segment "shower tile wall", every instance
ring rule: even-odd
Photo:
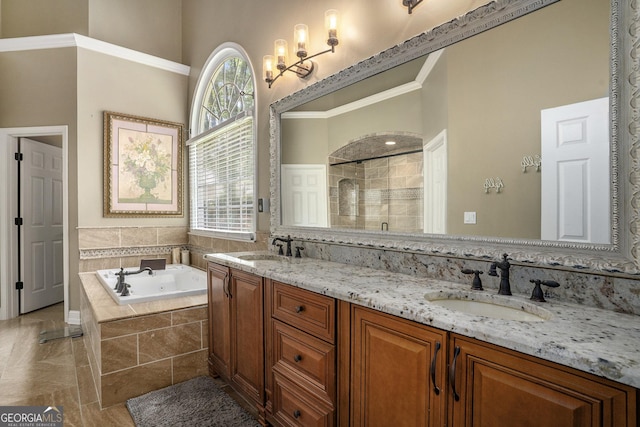
[[[383,226],[390,231],[399,232],[423,231],[423,161],[422,152],[380,159],[368,160],[357,164],[353,163],[330,167],[329,183],[331,226],[338,228],[351,228],[371,230],[381,230]],[[354,200],[350,191],[354,185],[342,185],[347,180],[358,185],[359,191],[356,199],[358,203],[357,209],[346,209],[343,204],[350,204]]]

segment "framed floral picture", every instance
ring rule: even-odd
[[[104,217],[147,217],[168,216],[183,217],[182,173],[183,125],[176,123],[104,111]]]

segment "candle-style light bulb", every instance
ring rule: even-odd
[[[330,9],[325,12],[325,28],[328,35],[327,44],[332,47],[338,45],[339,41],[338,40],[339,13],[336,9]]]
[[[303,24],[299,24],[294,27],[294,35],[295,53],[297,57],[301,58],[305,58],[307,55],[307,44],[309,40],[308,29],[307,25]]]
[[[288,50],[287,41],[283,39],[279,39],[275,41],[274,55],[277,60],[276,65],[279,70],[283,70],[286,69],[287,58]]]
[[[266,82],[270,82],[273,81],[274,61],[274,56],[272,55],[265,55],[263,58],[263,65],[264,77]]]

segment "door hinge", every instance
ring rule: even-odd
[[[18,226],[22,226],[23,224],[23,218],[15,218],[15,225]]]
[[[23,282],[19,281],[20,282],[16,282],[16,289],[18,290],[22,290],[23,288]]]
[[[18,161],[22,161],[23,159],[23,153],[15,153],[15,160]]]

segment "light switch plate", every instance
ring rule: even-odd
[[[464,224],[476,224],[476,212],[464,212]]]

